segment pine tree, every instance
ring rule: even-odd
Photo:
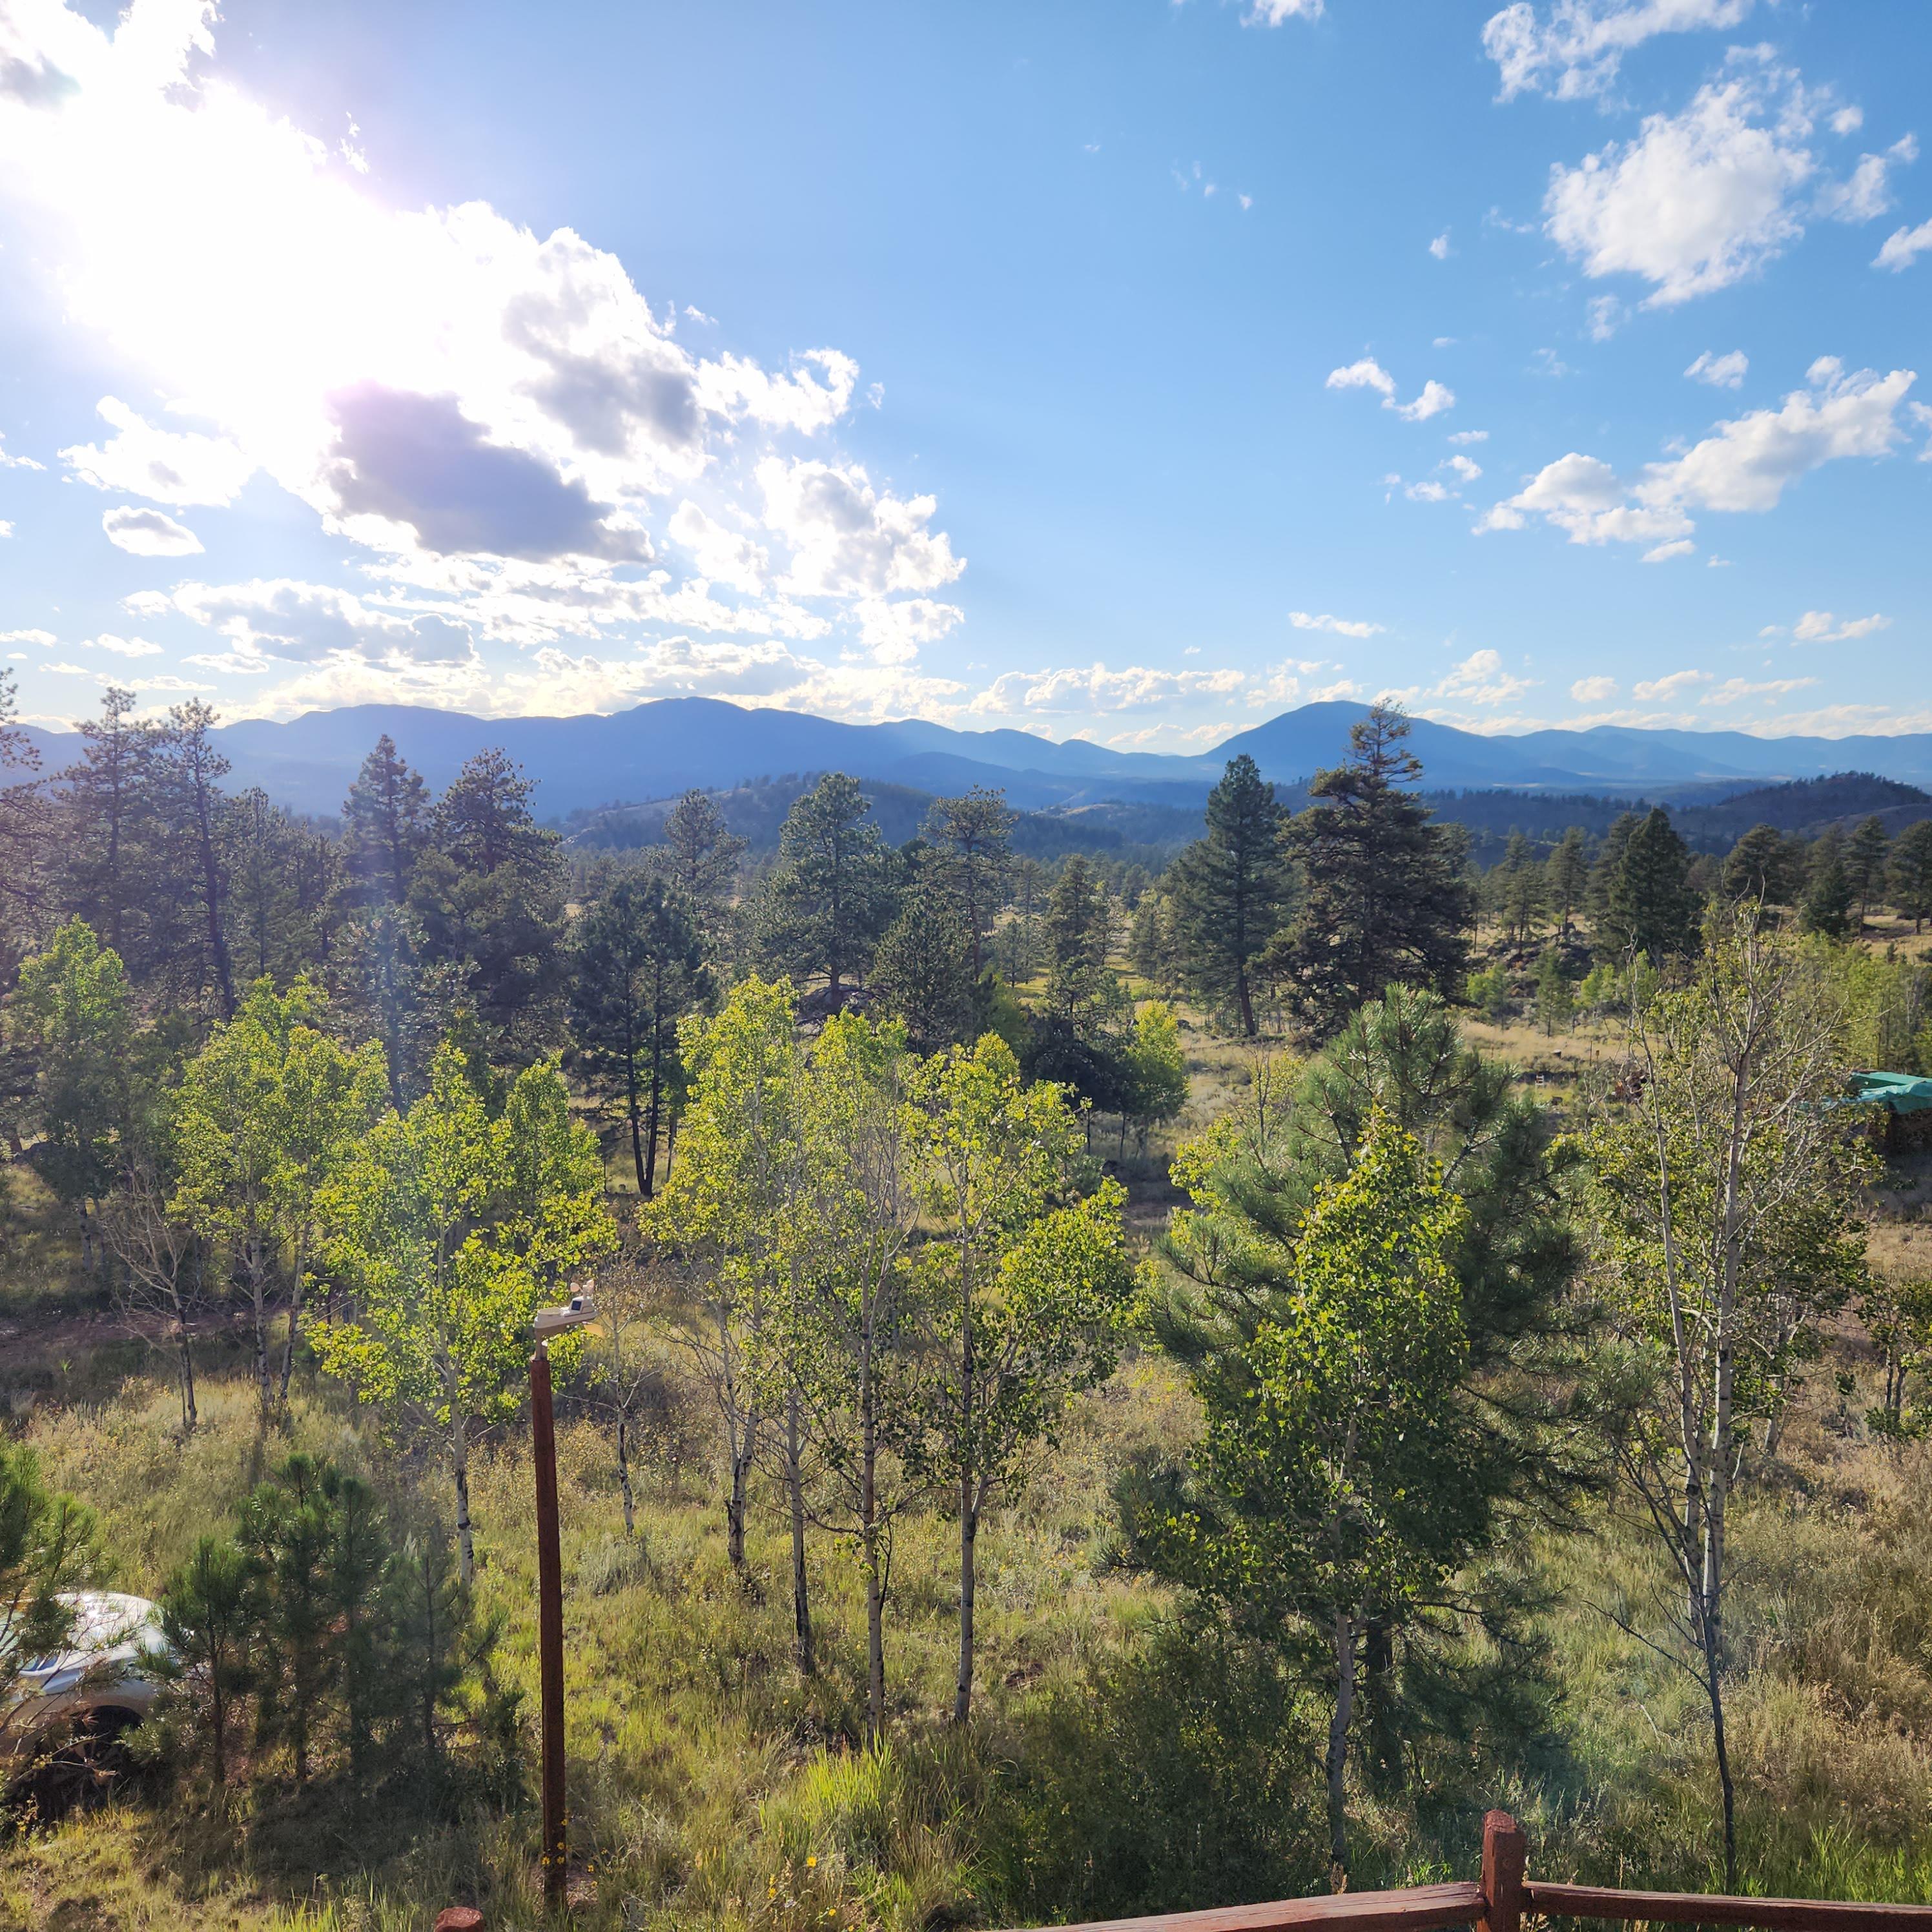
[[[168,726],[161,740],[160,781],[172,834],[181,854],[175,869],[199,901],[198,939],[206,945],[204,984],[212,986],[222,1018],[232,1018],[237,1000],[226,932],[230,878],[219,828],[226,808],[219,782],[231,766],[212,741],[218,714],[201,700],[170,709]]]
[[[570,1020],[577,1062],[596,1090],[620,1102],[630,1138],[638,1190],[646,1200],[653,1195],[664,1102],[671,1068],[676,1058],[678,1024],[707,998],[710,988],[700,938],[687,902],[662,878],[623,874],[584,916],[574,948]]]
[[[1605,835],[1588,875],[1585,899],[1593,940],[1602,950],[1603,934],[1610,916],[1610,900],[1612,884],[1622,866],[1629,842],[1642,820],[1634,812],[1624,812],[1613,820]]]
[[[456,968],[494,1054],[515,1065],[530,1064],[550,1051],[561,1027],[565,971],[562,948],[567,875],[555,833],[538,826],[530,808],[534,786],[501,749],[490,748],[471,757],[434,809],[430,845],[417,860],[411,888],[411,908],[422,921],[427,959]]]
[[[1112,976],[1107,965],[1113,937],[1112,910],[1106,889],[1082,854],[1076,852],[1066,857],[1049,895],[1046,916],[1046,1003],[1049,1012],[1078,1027],[1087,1016],[1106,1005]]]
[[[873,964],[870,986],[882,1013],[902,1023],[910,1045],[925,1054],[970,1040],[977,1031],[985,1005],[974,965],[971,933],[964,905],[950,893],[922,884],[882,938]]]
[[[772,968],[802,980],[823,976],[836,997],[848,978],[864,976],[878,941],[898,908],[894,860],[870,817],[871,806],[855,779],[834,772],[794,803],[781,830],[777,864],[766,880],[761,906],[760,951]]]
[[[1559,939],[1568,940],[1574,915],[1583,902],[1588,878],[1585,834],[1581,826],[1568,826],[1546,865],[1546,884],[1550,905],[1558,913]]]
[[[1527,838],[1519,831],[1510,836],[1498,882],[1502,914],[1510,944],[1526,945],[1545,907],[1545,885],[1543,866],[1537,860]]]
[[[930,852],[928,869],[934,884],[958,902],[970,934],[971,974],[976,982],[982,971],[982,946],[1004,895],[1016,816],[1001,791],[976,786],[962,796],[937,799],[928,812],[924,832]]]
[[[1312,805],[1290,823],[1284,843],[1299,868],[1302,896],[1295,919],[1270,949],[1265,962],[1298,1016],[1318,1036],[1334,1034],[1356,1009],[1395,983],[1413,983],[1446,992],[1460,987],[1467,969],[1467,932],[1474,916],[1474,894],[1462,873],[1457,848],[1412,789],[1422,767],[1403,743],[1410,725],[1401,715],[1378,705],[1352,728],[1349,761],[1318,774],[1309,788]]]
[[[320,962],[325,948],[325,922],[336,876],[337,850],[332,842],[312,834],[256,787],[228,802],[221,830],[230,883],[228,909],[231,954],[243,978],[250,980],[267,975],[284,982]]]
[[[1875,814],[1868,817],[1856,830],[1846,848],[1845,860],[1847,879],[1858,904],[1858,930],[1863,931],[1872,904],[1886,886],[1890,844],[1882,820]]]
[[[1790,904],[1796,896],[1796,883],[1786,842],[1776,828],[1765,822],[1750,827],[1738,840],[1726,859],[1721,874],[1722,890],[1732,901],[1755,899],[1766,904]]]
[[[385,732],[365,758],[344,803],[341,861],[352,891],[359,904],[400,906],[408,901],[416,862],[428,842],[430,800],[424,780],[400,757],[392,738]]]
[[[1629,832],[1610,876],[1598,934],[1598,948],[1609,956],[1626,958],[1642,952],[1655,964],[1667,958],[1689,956],[1697,949],[1702,909],[1700,897],[1690,884],[1690,855],[1665,809],[1656,807]]]
[[[715,950],[722,940],[725,917],[746,842],[733,835],[711,796],[694,788],[682,793],[664,822],[664,837],[668,851],[666,872],[691,908],[704,935]]]
[[[1925,918],[1932,915],[1932,819],[1925,819],[1906,827],[1893,844],[1890,869],[1890,888],[1896,908],[1901,914],[1912,918],[1915,934],[1921,932]]]
[[[50,802],[38,779],[40,754],[26,731],[18,726],[16,680],[11,668],[0,668],[0,968],[10,967],[40,923],[49,894],[54,855]]]
[[[1257,1034],[1252,983],[1256,964],[1279,928],[1287,898],[1288,878],[1280,849],[1281,811],[1272,784],[1262,780],[1254,760],[1244,753],[1230,761],[1208,801],[1206,836],[1189,847],[1176,861],[1173,874],[1176,933],[1183,968],[1190,987],[1211,1001],[1232,1003],[1247,1037]]]
[[[1851,930],[1851,910],[1855,895],[1845,862],[1843,841],[1836,827],[1829,827],[1814,841],[1808,855],[1804,896],[1799,910],[1804,929],[1834,938],[1845,938]]]
[[[165,882],[163,823],[159,798],[160,736],[154,727],[136,718],[134,694],[112,686],[104,694],[100,718],[81,723],[82,758],[60,776],[62,835],[67,877],[63,894],[72,915],[85,921],[137,980],[146,981],[152,959],[151,933],[156,893]]]

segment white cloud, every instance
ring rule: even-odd
[[[171,593],[143,593],[124,601],[135,614],[153,617],[170,610],[220,633],[246,659],[269,658],[308,663],[350,657],[374,663],[467,664],[473,654],[468,626],[430,609],[412,610],[380,605],[333,586],[278,578],[217,586],[194,582],[178,585]]]
[[[1446,486],[1435,480],[1424,480],[1409,484],[1406,487],[1405,494],[1410,500],[1420,502],[1440,502],[1450,500],[1452,493]]]
[[[1804,613],[1792,628],[1791,634],[1795,643],[1834,643],[1856,640],[1890,627],[1890,617],[1876,614],[1861,618],[1840,620],[1831,611],[1811,610]]]
[[[1908,134],[1883,154],[1863,154],[1850,175],[1842,182],[1828,182],[1820,188],[1816,204],[1819,212],[1832,219],[1856,226],[1875,219],[1892,206],[1890,172],[1895,165],[1911,164],[1918,158],[1916,139]]]
[[[133,658],[161,655],[163,646],[140,638],[124,638],[114,634],[102,633],[94,639],[85,641],[81,648],[98,648],[112,654]]]
[[[1529,515],[1540,515],[1577,543],[1641,542],[1653,546],[1672,545],[1693,534],[1692,509],[1763,513],[1776,507],[1786,488],[1810,470],[1834,459],[1886,455],[1904,434],[1898,416],[1916,374],[1900,369],[1882,377],[1870,369],[1847,375],[1838,359],[1826,356],[1811,365],[1806,388],[1790,392],[1778,410],[1762,409],[1718,424],[1714,431],[1671,460],[1649,464],[1634,478],[1623,480],[1602,460],[1574,452],[1546,466],[1518,494],[1493,506],[1477,524],[1478,531],[1522,529]]]
[[[894,601],[878,598],[864,600],[854,607],[862,640],[878,664],[902,664],[912,662],[923,645],[940,640],[964,620],[964,614],[958,606],[920,596]]]
[[[773,456],[757,466],[767,526],[794,550],[787,587],[801,596],[876,597],[894,592],[931,590],[957,580],[966,562],[953,556],[947,537],[927,527],[938,506],[930,494],[905,500],[876,493],[862,467],[814,460],[784,461]]]
[[[1296,17],[1311,19],[1321,17],[1324,10],[1324,0],[1252,0],[1244,18],[1244,25],[1277,27]]]
[[[193,531],[156,509],[124,506],[112,508],[103,514],[103,529],[110,542],[132,554],[151,556],[180,556],[201,553],[204,547]]]
[[[1315,614],[1298,610],[1289,612],[1289,623],[1298,630],[1331,633],[1363,640],[1382,633],[1385,626],[1364,620],[1352,620],[1325,614]]]
[[[1932,251],[1932,219],[1929,219],[1915,227],[1901,226],[1889,236],[1875,258],[1873,266],[1886,268],[1896,272],[1903,271],[1922,255]]]
[[[1606,295],[1590,298],[1586,305],[1588,332],[1592,340],[1600,342],[1612,339],[1628,314],[1621,299],[1615,296]]]
[[[0,431],[0,469],[16,468],[37,470],[41,470],[45,466],[30,457],[10,454],[4,448],[4,433]]]
[[[1601,674],[1584,677],[1576,681],[1570,686],[1569,694],[1573,700],[1586,703],[1600,703],[1607,701],[1615,696],[1618,688],[1615,678]]]
[[[681,503],[667,526],[669,536],[692,555],[700,576],[754,595],[761,591],[770,563],[766,550],[748,537],[725,528],[688,498]]]
[[[1433,689],[1433,694],[1492,706],[1510,702],[1534,686],[1534,682],[1504,670],[1501,655],[1493,649],[1478,650],[1453,667]]]
[[[1702,352],[1684,373],[1688,378],[1713,386],[1736,389],[1742,386],[1748,370],[1748,358],[1743,351],[1736,350],[1716,356],[1708,350]]]
[[[1648,116],[1634,140],[1610,143],[1574,168],[1554,166],[1545,200],[1546,232],[1592,278],[1630,273],[1653,284],[1646,306],[1670,306],[1725,286],[1748,276],[1802,235],[1803,225],[1792,197],[1816,171],[1816,158],[1804,144],[1813,128],[1805,94],[1796,77],[1777,72],[1746,74],[1703,87],[1682,115]]]
[[[1640,702],[1670,701],[1681,697],[1701,684],[1712,682],[1712,674],[1701,670],[1686,669],[1648,682],[1640,682],[1633,687],[1633,697]]]
[[[1395,379],[1372,358],[1364,358],[1350,364],[1334,369],[1326,379],[1325,386],[1334,390],[1364,386],[1375,390],[1392,403],[1396,388]]]
[[[1425,382],[1422,392],[1408,404],[1395,405],[1386,401],[1384,406],[1394,406],[1397,414],[1407,422],[1425,421],[1453,407],[1456,400],[1453,392],[1432,378]]]
[[[1451,434],[1448,439],[1450,443],[1458,445],[1472,445],[1488,440],[1490,433],[1485,430],[1477,429],[1464,430]]]
[[[1428,243],[1428,251],[1434,258],[1439,261],[1446,260],[1451,251],[1450,248],[1450,231],[1445,230]]]
[[[1484,473],[1482,467],[1466,455],[1458,453],[1448,458],[1445,466],[1452,470],[1463,484],[1477,481]]]
[[[1724,31],[1738,25],[1750,11],[1754,0],[1556,0],[1541,14],[1530,0],[1516,0],[1489,20],[1482,33],[1484,50],[1498,65],[1502,98],[1506,100],[1523,92],[1543,92],[1566,100],[1601,94],[1615,82],[1624,54],[1657,34],[1700,30]]]
[[[974,714],[1109,712],[1169,704],[1184,699],[1227,696],[1244,686],[1246,674],[1229,668],[1213,671],[1167,671],[1134,665],[1113,671],[1099,662],[1088,667],[1004,674],[971,700],[969,708]]]
[[[1678,538],[1658,544],[1644,554],[1641,561],[1646,564],[1658,564],[1694,554],[1696,547],[1689,538]]]
[[[55,634],[40,628],[21,628],[0,633],[0,644],[31,644],[44,650],[56,646],[58,640]]]
[[[174,506],[225,506],[234,500],[256,466],[233,442],[196,434],[170,432],[154,428],[117,398],[102,398],[97,412],[118,432],[104,446],[78,446],[61,451],[62,459],[83,480],[98,488],[138,496]]]
[[[1725,707],[1750,698],[1778,698],[1816,684],[1819,680],[1810,677],[1752,682],[1735,677],[1715,686],[1701,697],[1699,703],[1706,706]]]
[[[701,354],[676,340],[671,305],[653,308],[616,256],[566,228],[536,235],[478,201],[446,208],[391,208],[338,151],[251,100],[212,63],[216,14],[207,0],[145,0],[103,26],[62,0],[16,0],[0,30],[9,80],[0,86],[0,201],[22,238],[16,282],[129,373],[101,406],[110,433],[63,453],[76,478],[168,508],[230,503],[257,474],[307,503],[326,530],[366,548],[368,582],[322,607],[237,612],[220,621],[264,640],[224,646],[238,664],[289,650],[314,665],[334,650],[356,663],[254,700],[266,710],[330,689],[465,704],[489,698],[467,638],[626,662],[634,625],[799,641],[831,635],[847,615],[873,660],[816,666],[818,697],[866,711],[916,682],[882,662],[958,618],[884,610],[880,599],[932,592],[961,572],[931,496],[877,488],[836,448],[800,464],[788,440],[826,437],[862,400],[857,364],[837,348],[812,347],[772,368],[722,347]],[[190,539],[124,520],[116,528],[154,554]],[[347,639],[321,648],[310,634],[332,612]],[[455,626],[466,654],[448,657],[436,622]],[[687,304],[686,323],[709,332],[712,319]]]

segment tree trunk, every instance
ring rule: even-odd
[[[634,1496],[630,1474],[628,1448],[628,1415],[620,1408],[617,1418],[616,1444],[618,1469],[625,1529],[627,1538],[634,1537],[635,1530]]]
[[[457,1505],[456,1522],[459,1552],[460,1580],[466,1589],[474,1584],[475,1558],[470,1506],[466,1421],[452,1397],[452,1446]]]
[[[1334,1628],[1334,1650],[1336,1672],[1336,1695],[1324,1762],[1331,1864],[1334,1874],[1346,1880],[1348,1870],[1346,1799],[1346,1776],[1348,1734],[1352,1714],[1354,1685],[1355,1639],[1354,1618],[1346,1612],[1336,1615]]]
[[[253,1316],[256,1372],[258,1385],[259,1422],[265,1430],[272,1410],[272,1378],[268,1342],[268,1270],[266,1259],[251,1247],[248,1264],[250,1288]]]
[[[980,1513],[973,1480],[970,1475],[962,1479],[960,1511],[961,1583],[958,1660],[953,1722],[963,1726],[969,1715],[975,1667],[975,1618],[976,1598],[976,1540]]]
[[[298,1248],[293,1272],[293,1286],[280,1370],[278,1399],[280,1405],[286,1408],[292,1378],[292,1365],[303,1305],[305,1265],[302,1253]]]
[[[861,1424],[861,1531],[866,1596],[868,1676],[867,1708],[870,1741],[877,1744],[884,1737],[885,1679],[883,1641],[884,1594],[877,1501],[877,1441],[875,1422],[868,1410]]]
[[[788,1394],[785,1480],[790,1508],[796,1652],[800,1672],[809,1676],[814,1670],[813,1643],[806,1556],[805,1521],[800,1456],[800,1431],[798,1395],[795,1388]]]
[[[1713,1724],[1714,1750],[1721,1793],[1726,1892],[1736,1893],[1738,1882],[1734,1785],[1729,1759],[1722,1689],[1721,1664],[1722,1660],[1721,1625],[1707,1607],[1703,1630],[1706,1686]]]
[[[1237,987],[1239,1009],[1244,1034],[1250,1039],[1257,1036],[1258,1028],[1254,1014],[1250,986],[1246,969],[1244,966],[1238,970]]]
[[[651,1198],[654,1190],[662,1094],[662,1030],[654,1024],[652,1031],[648,1124],[642,1190],[645,1199]]]
[[[190,1331],[185,1317],[177,1316],[176,1340],[184,1436],[192,1433],[199,1424]]]
[[[728,1558],[734,1570],[742,1571],[746,1561],[745,1542],[747,1481],[750,1462],[749,1455],[734,1449],[730,1455],[730,1485],[726,1502]]]
[[[627,1061],[626,1074],[627,1112],[637,1185],[640,1196],[648,1198],[650,1192],[642,1142],[640,1108],[634,1060]]]
[[[204,895],[211,950],[224,1019],[232,1020],[236,1008],[228,949],[222,923],[220,872],[210,817],[206,781],[197,776],[196,784],[196,818],[204,882]]]

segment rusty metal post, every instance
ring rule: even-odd
[[[538,1601],[538,1646],[541,1702],[541,1794],[543,1889],[547,1904],[556,1904],[565,1898],[567,1850],[563,1709],[564,1692],[560,1540],[551,1378],[546,1345],[539,1341],[530,1364],[536,1510]]]
[[[1524,1906],[1524,1885],[1526,1863],[1526,1833],[1510,1814],[1494,1809],[1485,1814],[1482,1842],[1480,1886],[1484,1903],[1484,1932],[1519,1932]]]

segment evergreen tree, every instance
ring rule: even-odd
[[[1900,832],[1892,848],[1889,889],[1898,912],[1912,919],[1915,934],[1921,931],[1926,917],[1932,915],[1932,818],[1912,824]]]
[[[76,1211],[82,1226],[83,1266],[91,1262],[92,1238],[88,1208],[106,1196],[126,1162],[134,1111],[134,1018],[131,992],[120,959],[77,917],[57,931],[46,950],[25,961],[8,1010],[9,1041],[22,1048],[34,1074],[33,1113],[41,1138],[34,1151],[34,1165],[53,1194]]]
[[[1165,888],[1152,888],[1143,892],[1135,906],[1130,924],[1127,945],[1129,962],[1133,971],[1151,988],[1162,997],[1170,997],[1178,990],[1182,974],[1176,909],[1173,896]]]
[[[1379,705],[1352,728],[1350,760],[1317,775],[1309,788],[1312,805],[1289,823],[1284,843],[1298,868],[1302,892],[1297,916],[1268,952],[1267,967],[1282,986],[1291,1009],[1318,1036],[1333,1035],[1356,1009],[1395,983],[1414,983],[1445,992],[1460,987],[1466,970],[1474,896],[1462,872],[1457,849],[1412,789],[1422,767],[1403,743],[1410,725],[1401,715]]]
[[[1570,981],[1564,970],[1562,956],[1556,947],[1546,947],[1539,957],[1534,976],[1537,1016],[1547,1036],[1568,1029],[1575,1015],[1575,999]]]
[[[260,1616],[257,1582],[254,1567],[239,1545],[226,1538],[204,1535],[161,1592],[160,1627],[178,1664],[178,1694],[188,1707],[191,1729],[205,1752],[216,1786],[226,1786],[230,1767],[229,1739],[254,1684],[254,1644]]]
[[[701,932],[714,951],[722,941],[724,925],[746,842],[732,834],[714,800],[706,792],[694,788],[682,793],[664,823],[664,837],[668,851],[665,871],[692,912]]]
[[[1279,928],[1287,898],[1288,878],[1280,849],[1281,811],[1272,784],[1263,781],[1252,758],[1244,753],[1229,762],[1207,802],[1205,835],[1180,855],[1173,872],[1175,934],[1189,986],[1210,1002],[1232,1004],[1247,1037],[1257,1034],[1252,980],[1257,962]]]
[[[231,954],[240,972],[250,981],[267,975],[285,982],[320,962],[324,951],[324,925],[336,875],[337,851],[332,842],[312,835],[259,788],[252,788],[228,802],[221,830],[230,883],[228,903]]]
[[[1804,896],[1799,910],[1804,929],[1834,938],[1844,938],[1852,929],[1851,910],[1855,895],[1845,862],[1843,839],[1836,827],[1828,827],[1813,843],[1807,858]]]
[[[1690,854],[1665,809],[1656,806],[1630,832],[1615,862],[1598,932],[1598,947],[1608,956],[1625,958],[1641,952],[1656,963],[1666,958],[1688,956],[1698,947],[1702,908],[1699,896],[1690,884]]]
[[[335,1607],[330,1600],[328,1570],[336,1526],[318,1466],[299,1454],[288,1459],[268,1482],[259,1485],[241,1508],[238,1541],[253,1561],[255,1582],[262,1595],[258,1624],[260,1666],[256,1675],[259,1734],[286,1738],[298,1784],[307,1783],[310,1768],[313,1728],[326,1700],[333,1695],[339,1660],[333,1642]]]
[[[1114,931],[1112,907],[1104,885],[1093,871],[1084,856],[1076,851],[1066,858],[1048,897],[1045,920],[1046,1003],[1049,1013],[1078,1028],[1089,1016],[1109,1008],[1113,976],[1108,966]]]
[[[872,967],[872,988],[883,1015],[900,1021],[914,1050],[927,1054],[973,1039],[980,1028],[986,1004],[974,970],[971,934],[964,906],[951,894],[923,884],[911,896],[880,941]]]
[[[1774,826],[1761,822],[1749,829],[1738,840],[1726,859],[1721,874],[1722,890],[1732,900],[1756,899],[1765,904],[1790,904],[1798,896],[1788,844]]]
[[[1520,946],[1529,942],[1534,925],[1545,908],[1545,884],[1543,867],[1536,858],[1527,838],[1519,831],[1510,836],[1498,881],[1499,908],[1510,944]]]
[[[1619,814],[1607,830],[1589,873],[1586,899],[1593,939],[1600,952],[1604,948],[1603,935],[1610,918],[1610,904],[1612,886],[1622,868],[1629,841],[1642,821],[1637,813],[1627,812]]]
[[[17,724],[17,692],[12,669],[0,667],[0,973],[9,970],[40,923],[49,894],[54,856],[50,802],[38,777],[40,756],[28,736]]]
[[[982,948],[1004,895],[1016,817],[1000,791],[976,786],[962,796],[935,800],[928,814],[924,832],[929,850],[928,872],[935,885],[958,903],[970,934],[971,974],[976,982],[982,971]]]
[[[62,839],[67,877],[64,894],[70,914],[86,922],[134,976],[145,980],[152,960],[151,933],[156,895],[165,886],[164,836],[159,795],[160,735],[154,726],[136,718],[134,694],[112,686],[104,694],[100,718],[81,723],[81,760],[61,775]]]
[[[502,751],[492,748],[471,757],[434,811],[431,844],[416,862],[410,906],[422,920],[428,958],[457,969],[493,1052],[514,1064],[530,1064],[548,1051],[560,1028],[565,971],[562,944],[567,876],[554,833],[538,826],[530,809],[533,785]]]
[[[1585,833],[1580,826],[1568,826],[1546,864],[1546,886],[1550,906],[1558,914],[1558,938],[1566,942],[1570,937],[1573,916],[1583,903],[1588,879]]]
[[[401,906],[408,902],[416,862],[429,841],[430,797],[424,781],[401,758],[392,738],[385,732],[365,758],[344,803],[341,863],[355,900],[363,904]]]
[[[760,950],[773,969],[802,980],[823,977],[836,997],[848,978],[864,976],[880,938],[897,910],[895,860],[870,817],[871,808],[856,781],[843,773],[830,773],[791,806],[781,830],[777,864],[766,880],[761,908]]]
[[[710,988],[700,935],[687,902],[663,878],[623,874],[585,915],[578,936],[571,991],[572,1030],[577,1062],[596,1090],[620,1102],[630,1138],[638,1192],[648,1200],[654,1192],[663,1107],[670,1068],[676,1058],[678,1024],[707,998]]]
[[[1886,889],[1890,844],[1882,820],[1875,814],[1868,816],[1858,826],[1846,846],[1845,862],[1847,880],[1858,904],[1857,929],[1864,930],[1872,904]]]
[[[168,727],[161,740],[160,782],[174,840],[179,850],[175,873],[189,886],[198,903],[197,940],[206,946],[200,983],[212,988],[224,1020],[234,1017],[236,998],[226,933],[229,871],[220,830],[226,807],[219,784],[231,766],[212,742],[218,714],[199,699],[170,710]]]

